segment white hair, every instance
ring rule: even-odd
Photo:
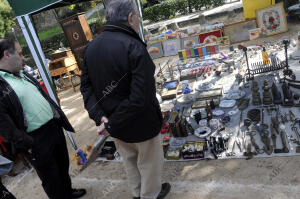
[[[137,13],[135,4],[131,1],[133,0],[107,0],[106,3],[106,20],[112,22],[123,22],[123,23],[128,21],[128,15],[131,13],[135,14]]]

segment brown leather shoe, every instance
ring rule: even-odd
[[[171,185],[168,183],[163,183],[162,186],[162,188],[157,198],[157,199],[161,199],[165,198],[165,196],[169,193],[171,189]]]

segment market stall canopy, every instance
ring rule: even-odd
[[[9,3],[15,13],[16,16],[20,16],[24,15],[37,13],[42,11],[55,8],[77,3],[91,1],[89,0],[28,0],[24,1],[16,0],[8,0]]]

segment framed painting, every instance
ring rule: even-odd
[[[166,34],[165,36],[165,40],[169,40],[178,39],[178,34],[176,33],[169,33],[171,34]]]
[[[180,39],[181,38],[188,37],[188,34],[187,29],[180,29],[182,30],[178,30],[176,31]]]
[[[161,42],[157,42],[157,43],[148,44],[147,48],[148,52],[152,58],[153,59],[158,58],[163,56],[163,51]]]
[[[200,25],[194,25],[196,26],[191,26],[187,28],[187,34],[190,36],[192,36],[200,33]]]
[[[288,31],[288,29],[285,10],[284,12],[283,2],[276,4],[267,8],[256,10],[257,21],[258,23],[259,28],[261,28],[263,34],[265,34],[269,36],[272,35]]]
[[[216,44],[217,40],[217,38],[218,38],[222,37],[222,33],[221,30],[216,30],[218,31],[214,31],[202,34],[199,35],[199,39],[200,43],[211,44]]]
[[[182,49],[188,49],[193,47],[197,44],[199,44],[199,37],[197,36],[192,36],[194,37],[190,37],[182,38],[181,41],[181,45]]]
[[[217,44],[221,46],[225,46],[230,45],[230,41],[229,36],[225,36],[223,37],[217,38]]]
[[[256,39],[260,37],[261,30],[262,29],[259,28],[250,30],[249,31],[250,40],[252,40]]]
[[[181,50],[180,39],[177,39],[173,40],[168,40],[163,42],[164,55],[167,56],[175,55]]]
[[[257,24],[255,19],[253,20],[249,20],[227,25],[224,28],[224,34],[225,36],[229,36],[231,44],[247,41],[250,41],[249,30],[257,28]]]
[[[151,44],[160,42],[164,40],[164,36],[162,35],[156,35],[154,36],[150,36],[146,37],[147,44]]]

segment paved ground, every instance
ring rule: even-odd
[[[169,162],[165,164],[163,179],[171,183],[172,187],[171,193],[166,199],[180,199],[184,198],[191,199],[256,199],[296,199],[300,198],[300,158],[297,157],[264,158],[248,160],[241,159],[227,160],[219,160],[184,162]],[[74,167],[72,163],[70,171],[74,187],[82,187],[87,189],[88,193],[83,199],[127,199],[131,198],[124,170],[121,163],[111,163],[95,162],[80,174],[74,172]],[[59,93],[63,110],[64,110],[77,132],[74,137],[80,147],[82,147],[87,143],[96,138],[94,122],[89,119],[87,113],[84,109],[81,95],[77,88],[75,94],[71,89]],[[45,199],[46,197],[41,186],[41,182],[33,170],[26,170],[14,178],[6,177],[5,180],[8,188],[20,199]],[[245,45],[251,45],[265,41],[277,41],[283,38],[289,38],[295,35],[300,28],[299,23],[294,23],[289,25],[290,31],[287,33],[245,43]],[[69,142],[68,146],[70,154],[74,152]],[[163,60],[155,60],[156,64]]]

